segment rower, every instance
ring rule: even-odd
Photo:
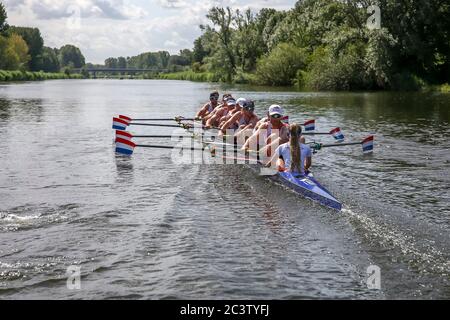
[[[219,96],[219,92],[217,91],[215,91],[210,94],[210,101],[203,106],[196,115],[196,118],[201,119],[203,119],[214,111],[218,105]]]
[[[283,123],[282,119],[284,116],[284,112],[281,106],[277,105],[272,105],[269,109],[266,120],[259,123],[258,127],[256,127],[252,136],[247,141],[243,147],[244,150],[249,150],[250,146],[254,146],[256,145],[260,147],[260,155],[266,155],[271,158],[272,152],[272,147],[275,148],[289,141],[289,132],[287,124]],[[262,137],[264,140],[260,141]]]
[[[221,107],[215,110],[213,114],[211,114],[211,115],[206,122],[206,129],[209,129],[214,127],[218,127],[221,121],[225,120],[227,115],[235,109],[236,103],[235,99],[231,97],[229,97],[225,102],[224,106]]]
[[[273,157],[266,165],[270,166],[274,163],[276,163],[278,171],[283,172],[289,172],[303,175],[307,175],[308,171],[312,164],[312,152],[310,147],[302,142],[302,129],[300,125],[296,124],[292,124],[289,128],[289,142],[281,145],[277,148]]]
[[[226,101],[230,96],[231,98],[231,94],[227,93],[225,93],[222,98],[221,103],[210,113],[203,117],[203,122],[205,125],[207,121],[215,115],[217,111],[221,109],[226,103]]]
[[[226,130],[233,130],[238,131],[250,129],[253,130],[256,124],[259,120],[258,116],[254,112],[255,107],[254,102],[250,100],[249,101],[245,100],[247,99],[241,100],[242,98],[238,100],[238,105],[241,105],[242,110],[235,113],[220,127],[222,133],[225,134]]]

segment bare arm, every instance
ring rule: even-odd
[[[222,131],[229,129],[239,118],[240,114],[240,112],[236,112],[231,118],[225,122],[221,128]]]
[[[276,152],[265,165],[267,167],[273,167],[271,166],[276,165],[279,158],[279,156]]]
[[[205,117],[205,115],[207,111],[207,106],[209,105],[205,104],[207,105],[204,105],[196,115],[196,118],[202,118],[204,115]]]
[[[305,165],[304,167],[305,171],[309,171],[310,168],[312,164],[312,159],[311,157],[307,157],[305,160]]]

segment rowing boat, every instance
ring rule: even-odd
[[[202,124],[194,121],[194,126],[182,122],[193,120],[181,117],[176,117],[172,119],[138,119],[142,121],[173,121],[178,124],[172,125],[155,123],[151,124],[138,123],[132,122],[138,120],[123,116],[119,116],[119,118],[113,118],[113,127],[116,131],[116,138],[115,143],[116,149],[116,153],[128,156],[132,155],[136,147],[143,148],[153,148],[189,150],[196,150],[203,151],[212,147],[223,147],[237,150],[238,146],[227,143],[222,143],[212,140],[205,141],[203,134],[199,134],[198,130],[192,131],[193,128],[199,128],[201,133],[205,133]],[[268,176],[271,180],[304,197],[324,206],[338,211],[342,211],[342,204],[324,187],[317,181],[311,173],[304,175],[282,172],[272,171],[270,175],[265,174],[268,169],[263,166],[259,161],[254,161],[255,164],[248,164],[248,160],[247,156],[243,159],[238,159],[235,154],[234,160],[244,160],[247,166],[261,175]],[[190,137],[198,140],[203,146],[203,148],[181,146],[136,144],[131,140],[134,138],[173,138],[173,136],[141,135],[133,135],[125,131],[127,127],[132,125],[162,127],[182,128],[188,131]],[[316,151],[326,148],[331,148],[361,145],[364,153],[365,154],[371,154],[374,149],[374,136],[372,135],[367,137],[361,141],[342,143],[344,137],[339,128],[337,128],[328,133],[311,132],[310,134],[316,135],[331,134],[339,143],[330,144],[316,143],[310,143],[310,146]],[[217,156],[217,151],[211,154]],[[209,140],[211,136],[207,135]]]
[[[311,200],[324,206],[338,211],[342,211],[342,204],[324,187],[315,179],[312,173],[305,175],[287,172],[277,172],[273,174],[266,176],[271,180],[306,198]],[[254,171],[260,173],[265,167],[259,162],[258,164],[246,164]],[[194,135],[194,138],[199,139],[201,143],[204,143],[198,135]],[[201,123],[197,123],[195,124],[201,127]],[[184,125],[183,128],[189,131]]]

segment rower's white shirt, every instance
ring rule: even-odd
[[[280,157],[282,157],[285,163],[285,167],[290,170],[291,163],[291,159],[290,142],[283,144],[278,147],[275,152]],[[300,144],[301,148],[301,165],[302,173],[304,173],[304,166],[306,158],[311,157],[312,157],[312,152],[310,146],[309,146],[305,144]]]

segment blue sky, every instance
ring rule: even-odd
[[[207,22],[205,15],[208,9],[213,6],[228,6],[241,9],[250,8],[256,11],[264,7],[270,7],[286,11],[294,6],[295,0],[208,0],[202,1],[186,0],[29,0],[0,0],[6,6],[8,13],[8,24],[14,25],[38,27],[41,31],[46,46],[59,47],[65,44],[73,44],[81,48],[88,62],[101,63],[108,57],[131,56],[147,51],[167,50],[173,54],[184,48],[192,48],[193,40],[201,34],[198,25]]]

